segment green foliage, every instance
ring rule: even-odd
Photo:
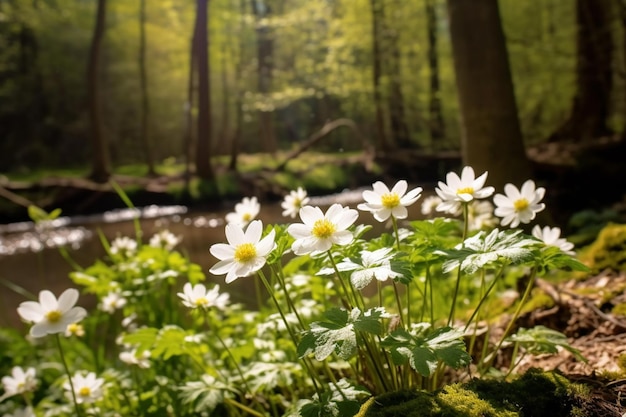
[[[466,366],[472,361],[466,350],[462,332],[449,327],[443,327],[433,330],[425,323],[414,325],[412,333],[400,328],[388,335],[381,345],[387,348],[391,351],[393,361],[397,366],[408,362],[411,367],[421,375],[427,377],[433,374],[441,362],[454,369]]]
[[[579,360],[586,361],[579,351],[571,346],[568,341],[566,336],[559,332],[540,325],[530,329],[520,328],[516,334],[512,335],[507,339],[520,345],[528,352],[534,355],[538,355],[547,353],[552,354],[558,353],[558,348],[560,347],[574,354]]]

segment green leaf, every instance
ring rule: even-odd
[[[539,325],[530,329],[520,328],[517,333],[507,338],[507,340],[517,343],[521,346],[528,352],[534,355],[545,354],[545,353],[554,354],[558,353],[558,347],[562,347],[576,356],[580,360],[586,362],[586,359],[581,355],[580,351],[572,347],[569,343],[565,335],[555,330]]]
[[[463,333],[459,330],[447,327],[432,330],[428,324],[422,323],[417,325],[409,332],[403,329],[398,329],[384,339],[381,345],[390,350],[395,365],[402,365],[408,361],[411,367],[424,376],[429,376],[434,372],[440,362],[456,369],[467,365],[471,362],[471,358],[467,352],[463,339]]]
[[[519,229],[515,231],[509,230],[501,231],[495,229],[490,233],[480,232],[473,236],[467,239],[453,250],[442,251],[447,254],[448,259],[443,265],[443,271],[447,273],[461,266],[462,271],[471,274],[488,265],[503,259],[508,263],[512,265],[521,265],[535,260],[536,255],[534,250],[537,246],[537,241],[532,239],[526,238]]]
[[[131,345],[136,346],[137,355],[146,350],[151,350],[156,341],[159,331],[159,329],[149,327],[145,327],[136,330],[135,332],[123,336],[123,342]]]
[[[383,329],[380,321],[386,314],[384,309],[378,308],[368,310],[364,313],[355,308],[349,312],[344,309],[335,308],[327,311],[324,316],[330,321],[315,322],[311,324],[310,330],[305,333],[297,348],[300,357],[313,353],[318,361],[322,361],[334,352],[342,359],[347,359],[354,355],[357,349],[357,331],[375,334],[381,334]]]

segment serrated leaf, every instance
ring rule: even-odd
[[[517,333],[508,337],[507,340],[517,343],[533,355],[543,354],[545,353],[554,354],[558,353],[558,347],[565,349],[575,355],[578,359],[586,362],[586,359],[581,355],[580,351],[572,347],[569,343],[565,335],[555,330],[540,325],[529,329],[524,328],[520,328]]]
[[[157,338],[159,331],[159,329],[148,327],[144,327],[139,329],[138,329],[132,333],[123,336],[123,342],[131,345],[136,346],[137,354],[139,354],[146,350],[151,350]]]
[[[390,350],[395,364],[400,365],[408,361],[411,367],[424,376],[430,376],[436,369],[440,361],[447,365],[456,369],[467,365],[471,362],[471,358],[467,352],[462,338],[463,334],[458,330],[448,327],[430,330],[428,326],[424,326],[417,324],[415,333],[410,333],[403,329],[396,330],[383,340],[382,346]]]

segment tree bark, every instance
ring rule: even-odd
[[[564,139],[569,139],[577,141],[584,141],[599,137],[608,135],[612,133],[607,123],[609,115],[611,92],[613,85],[612,74],[613,49],[611,5],[610,0],[576,0],[577,33],[576,90],[569,118],[548,138],[553,141]]]
[[[251,0],[254,14],[256,18],[257,49],[258,81],[258,92],[262,95],[267,95],[271,92],[273,63],[273,41],[268,27],[262,23],[262,19],[269,17],[271,14],[271,7],[263,0]],[[264,152],[275,153],[277,149],[277,143],[274,130],[273,111],[263,110],[258,112],[261,144]]]
[[[386,59],[387,63],[387,74],[389,77],[389,100],[390,124],[391,134],[397,147],[405,149],[413,147],[410,138],[409,128],[406,121],[406,115],[401,80],[401,55],[398,43],[398,32],[394,25],[388,25],[383,4],[381,2],[380,10],[385,36],[385,45],[388,52]]]
[[[432,149],[437,149],[439,143],[445,136],[445,123],[444,125],[441,97],[441,90],[439,74],[439,65],[437,45],[437,30],[438,22],[436,10],[432,0],[425,0],[425,4],[427,23],[428,46],[429,80],[429,119],[428,124]]]
[[[214,180],[214,174],[211,162],[211,141],[212,131],[211,127],[210,74],[209,58],[208,21],[208,12],[209,0],[197,0],[197,46],[198,86],[199,90],[198,95],[197,141],[196,144],[196,175],[205,180]]]
[[[373,79],[373,94],[375,109],[375,127],[377,148],[383,151],[389,150],[390,146],[386,135],[384,111],[382,105],[382,95],[380,81],[382,74],[381,39],[381,10],[379,0],[371,0],[372,22],[372,49],[373,69],[372,73]]]
[[[185,189],[188,194],[190,193],[190,183],[192,174],[191,169],[193,154],[194,134],[193,136],[194,118],[193,114],[194,102],[194,92],[197,93],[197,63],[196,65],[198,50],[198,20],[196,16],[194,25],[190,48],[189,63],[189,71],[187,89],[187,100],[184,107],[185,127],[183,142],[183,154],[185,158]]]
[[[149,99],[147,85],[146,52],[146,0],[140,0],[140,34],[139,57],[140,86],[141,102],[140,140],[143,147],[145,160],[148,170],[148,175],[153,176],[156,174],[153,154],[148,132],[149,128],[148,124],[149,116]]]
[[[501,189],[506,182],[520,183],[529,178],[531,173],[530,163],[526,155],[519,120],[510,68],[497,0],[447,0],[454,65],[461,113],[461,126],[462,130],[461,145],[463,163],[474,168],[478,174],[489,170],[489,183]]]
[[[106,21],[106,0],[98,0],[97,5],[96,19],[91,43],[87,74],[88,113],[91,126],[92,146],[92,169],[90,178],[97,182],[107,182],[111,175],[110,166],[110,159],[108,143],[105,137],[102,116],[99,73],[102,40],[104,36]]]

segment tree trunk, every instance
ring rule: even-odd
[[[439,75],[439,65],[437,45],[437,32],[438,22],[436,10],[432,0],[425,0],[426,15],[427,21],[428,48],[429,78],[429,121],[428,123],[432,149],[439,149],[439,143],[445,136],[445,123],[444,125],[441,97],[441,91]]]
[[[212,134],[211,125],[210,76],[209,58],[208,23],[208,10],[209,0],[197,0],[197,50],[198,86],[199,90],[198,95],[197,141],[196,144],[196,175],[205,180],[214,180],[214,174],[211,162],[211,138]]]
[[[497,0],[447,0],[454,63],[461,115],[461,126],[462,130],[461,145],[463,163],[473,167],[478,174],[489,170],[489,183],[498,188],[502,188],[506,182],[520,183],[529,178],[531,173],[530,164],[525,152],[514,94],[514,90]]]
[[[243,80],[243,69],[244,53],[246,42],[243,36],[239,36],[239,51],[240,55],[236,66],[234,87],[236,91],[235,105],[236,113],[236,124],[232,139],[230,150],[230,158],[228,168],[231,171],[237,171],[237,160],[239,152],[240,141],[243,123],[243,102],[244,88],[242,80]],[[246,4],[246,0],[240,0],[240,10],[239,33],[242,33],[245,26]]]
[[[385,36],[385,44],[388,54],[386,58],[387,64],[387,71],[389,78],[389,100],[390,122],[391,134],[397,147],[405,149],[413,147],[410,138],[410,134],[408,126],[406,122],[406,114],[402,89],[401,78],[401,56],[398,44],[398,32],[394,25],[388,25],[383,5],[380,3],[380,13],[382,20]]]
[[[386,136],[385,125],[385,119],[382,104],[382,95],[380,81],[382,74],[381,39],[381,8],[379,0],[371,0],[372,18],[372,38],[373,70],[372,74],[373,78],[373,94],[375,109],[375,122],[376,142],[378,150],[387,151],[390,147]]]
[[[146,52],[146,0],[140,0],[140,34],[139,57],[140,82],[141,100],[141,111],[140,140],[143,147],[145,160],[148,170],[148,175],[153,176],[156,174],[155,169],[154,158],[148,132],[149,108],[149,101],[147,85]]]
[[[607,135],[612,133],[607,124],[609,114],[612,83],[612,70],[613,50],[611,0],[576,0],[577,37],[576,90],[569,118],[551,135],[550,140],[570,139],[577,141],[583,141]]]
[[[101,104],[99,74],[99,69],[102,40],[104,36],[106,20],[106,0],[98,0],[96,18],[90,50],[87,75],[88,110],[91,127],[92,143],[92,169],[90,178],[98,182],[106,182],[110,177],[110,159],[108,145],[104,133]]]
[[[258,72],[258,92],[262,95],[267,95],[271,92],[273,63],[273,41],[271,38],[270,29],[262,23],[263,19],[271,16],[271,7],[263,0],[251,0],[254,14],[256,18],[257,50]],[[259,113],[260,137],[263,150],[270,153],[275,153],[277,149],[277,143],[274,130],[273,111],[261,110]]]
[[[197,63],[196,65],[198,50],[198,19],[196,18],[194,24],[193,32],[191,42],[189,60],[189,72],[187,88],[187,100],[184,107],[185,127],[183,142],[183,154],[185,158],[185,189],[188,195],[190,194],[191,169],[193,154],[194,137],[193,133],[194,121],[193,111],[194,107],[194,93],[198,91],[197,82]]]

